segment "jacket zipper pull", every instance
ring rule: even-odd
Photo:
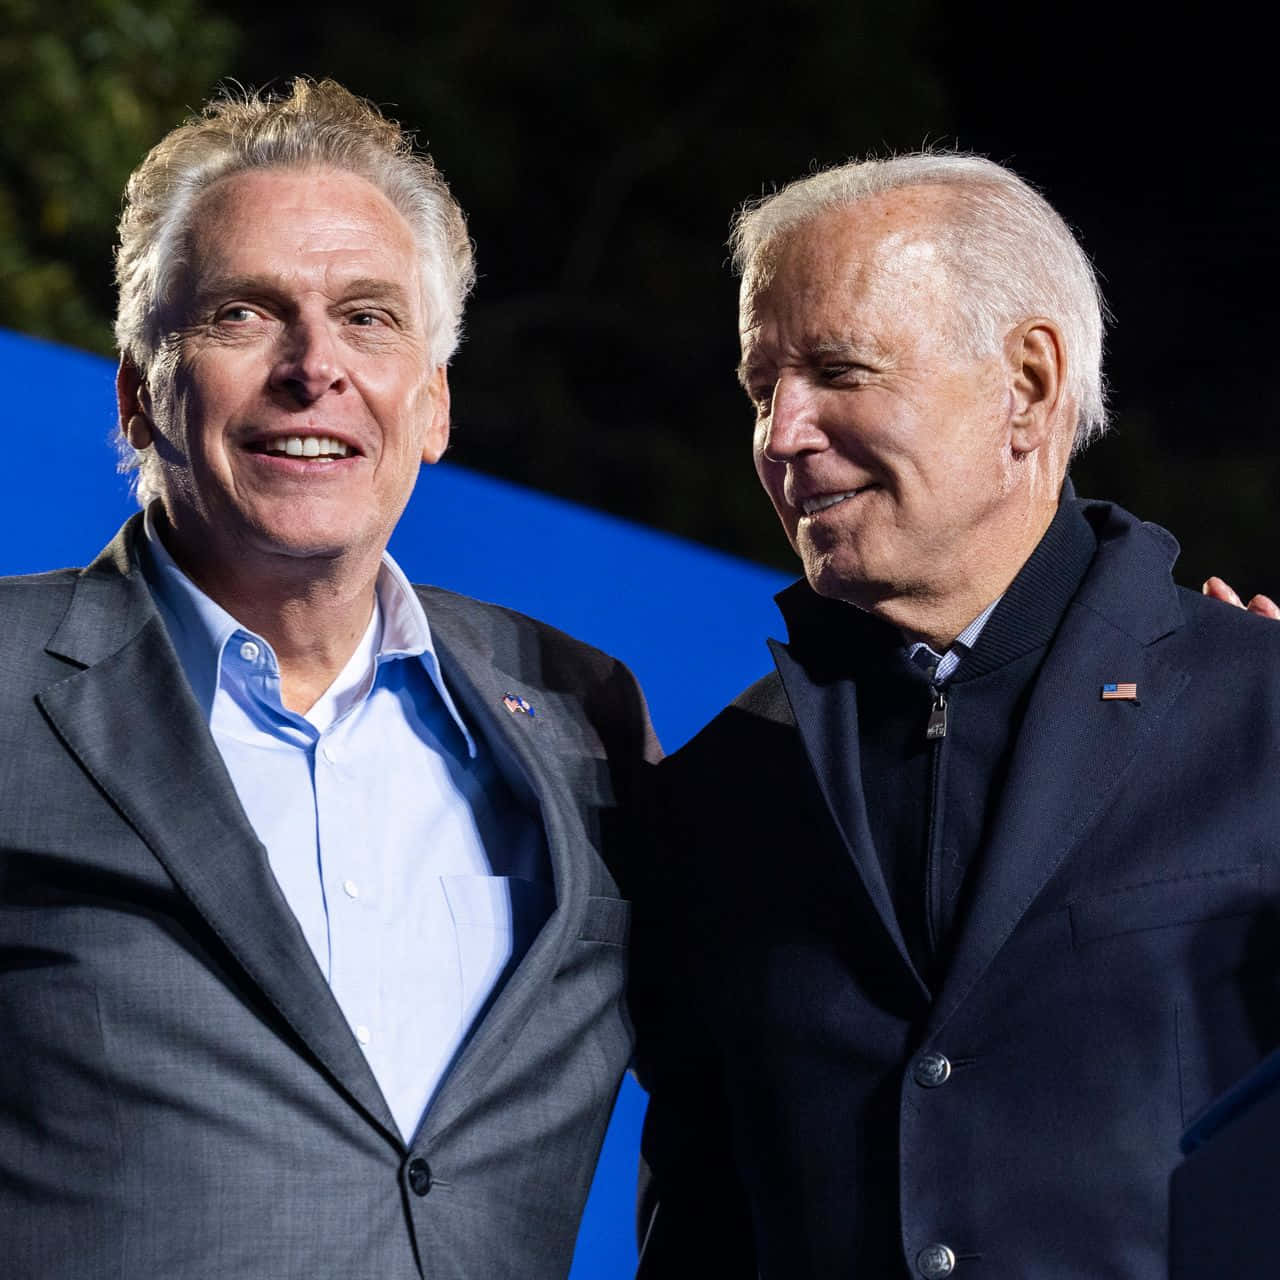
[[[932,693],[933,698],[930,710],[926,731],[926,740],[932,741],[944,738],[947,732],[948,719],[946,693],[942,687],[934,686]]]

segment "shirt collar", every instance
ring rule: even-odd
[[[939,655],[927,643],[920,641],[909,644],[907,654],[909,660],[919,666],[929,665],[935,668],[932,678],[934,683],[942,683],[952,674],[965,654],[973,648],[987,623],[1004,594],[993,601],[957,635],[945,654]]]
[[[275,657],[268,642],[245,627],[204,592],[178,566],[158,535],[152,506],[144,514],[143,572],[205,720],[212,716],[225,646],[237,634],[260,645],[274,667]],[[416,592],[390,554],[384,551],[375,586],[376,606],[372,621],[350,661],[318,703],[337,699],[371,678],[375,666],[390,660],[418,657],[474,759],[478,748],[445,684],[426,615]],[[332,705],[321,709],[321,717],[333,719]]]

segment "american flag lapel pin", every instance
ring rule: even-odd
[[[536,715],[534,709],[527,700],[513,693],[506,693],[503,698],[503,704],[511,714],[523,714],[532,718]]]
[[[1137,684],[1133,682],[1109,682],[1102,685],[1101,690],[1101,700],[1125,700],[1137,702],[1138,698]]]

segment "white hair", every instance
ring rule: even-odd
[[[118,347],[147,379],[153,370],[164,383],[177,355],[165,322],[167,308],[190,257],[190,216],[201,195],[219,179],[250,170],[330,167],[358,175],[380,190],[411,227],[417,248],[426,314],[428,357],[433,367],[447,362],[459,344],[464,303],[475,279],[472,248],[463,214],[429,155],[416,151],[411,137],[370,103],[354,95],[334,81],[297,78],[283,94],[225,92],[159,142],[132,174],[126,187],[115,262],[118,299],[115,330]],[[136,471],[135,493],[143,505],[161,493],[155,449],[136,451],[120,435],[121,470]]]
[[[1092,264],[1063,219],[1036,190],[1010,170],[981,156],[941,152],[925,152],[846,163],[808,176],[743,207],[734,218],[730,241],[735,271],[745,275],[760,254],[813,218],[888,191],[921,186],[946,186],[950,198],[939,241],[948,268],[956,276],[957,337],[974,356],[997,352],[1010,326],[1039,315],[1059,325],[1067,348],[1066,391],[1078,412],[1072,452],[1079,452],[1107,429],[1102,362],[1105,306]]]

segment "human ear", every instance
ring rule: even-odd
[[[1026,455],[1042,447],[1058,429],[1065,407],[1065,382],[1067,355],[1061,332],[1052,321],[1038,318],[1022,323],[1009,333],[1006,344],[1012,402],[1010,420],[1011,446],[1015,455]]]
[[[152,443],[154,431],[151,415],[151,400],[145,381],[131,356],[124,354],[121,359],[117,373],[116,386],[120,430],[133,448],[140,451]]]
[[[425,435],[422,453],[422,461],[427,464],[434,464],[440,460],[447,448],[450,432],[450,393],[446,367],[442,365],[437,367],[431,378],[429,387],[430,409],[431,418]]]

